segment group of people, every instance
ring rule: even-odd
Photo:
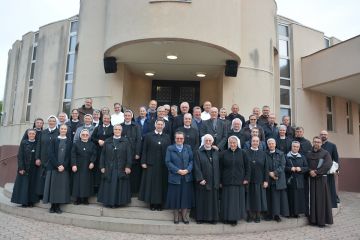
[[[148,108],[140,107],[137,119],[130,109],[123,109],[120,103],[114,103],[114,113],[110,115],[110,110],[106,107],[96,111],[92,107],[92,99],[88,98],[82,107],[72,110],[70,120],[65,112],[47,119],[48,128],[43,129],[44,121],[40,118],[35,119],[33,128],[26,131],[20,144],[18,156],[18,171],[11,201],[20,204],[24,207],[31,207],[41,199],[45,203],[51,203],[50,213],[62,213],[60,205],[70,203],[72,197],[74,204],[89,204],[88,198],[97,194],[97,201],[110,208],[126,206],[134,196],[147,203],[152,211],[160,211],[164,208],[173,210],[175,224],[181,222],[188,224],[191,215],[198,224],[223,222],[234,226],[242,219],[251,222],[259,223],[261,219],[281,222],[281,216],[298,218],[301,213],[307,215],[310,223],[321,227],[333,223],[332,208],[336,207],[339,200],[336,193],[334,162],[338,163],[338,155],[336,145],[328,141],[328,133],[324,130],[310,141],[304,138],[304,129],[300,127],[292,128],[289,116],[283,116],[281,125],[276,124],[276,115],[271,113],[269,107],[255,108],[247,121],[239,112],[238,104],[232,105],[229,115],[224,107],[219,110],[208,101],[204,102],[203,107],[195,106],[190,114],[189,104],[185,102],[180,103],[180,114],[176,105],[157,106],[156,100],[150,100]]]

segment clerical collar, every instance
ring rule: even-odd
[[[66,139],[67,138],[65,134],[65,136],[60,136],[59,134],[58,138],[64,140],[62,139]]]
[[[118,136],[118,137],[114,135],[113,138],[116,139],[120,139],[121,137],[122,136]]]
[[[258,148],[249,147],[252,149],[250,150],[257,151],[260,149]]]
[[[271,150],[268,152],[272,153],[275,153],[276,150]]]
[[[234,130],[232,131],[237,133],[241,131],[241,129],[237,130],[233,129]]]
[[[188,126],[184,125],[185,130],[186,129],[190,129],[191,127],[192,126]]]
[[[35,139],[32,140],[28,139],[29,142],[35,142]]]
[[[131,121],[129,122],[124,122],[125,125],[131,125]]]
[[[75,122],[79,122],[79,119],[73,119],[70,121]]]
[[[47,128],[50,130],[48,131],[53,131],[58,127],[50,128],[51,127]]]
[[[100,121],[99,120],[95,121],[97,120],[93,120],[93,123],[99,123]]]
[[[295,153],[291,151],[291,153],[290,151],[291,155],[294,155],[295,156],[299,154],[300,153]]]
[[[103,124],[103,127],[109,127],[111,125],[109,124],[107,125]]]
[[[84,141],[86,140],[81,139],[81,141],[86,143],[87,141],[88,143],[88,140]]]
[[[210,147],[208,147],[204,145],[204,149],[207,150],[211,150],[212,149],[211,145]]]
[[[161,135],[162,135],[162,132],[157,132],[159,131],[155,130],[155,133]]]
[[[280,139],[286,139],[286,136],[280,136]]]
[[[220,117],[219,119],[221,120],[225,120],[227,118],[223,117],[225,118]]]

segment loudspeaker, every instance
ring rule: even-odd
[[[104,65],[105,74],[106,73],[116,73],[117,71],[117,67],[116,58],[114,57],[107,57],[103,59]]]
[[[225,76],[234,77],[238,76],[237,75],[238,66],[238,62],[234,60],[228,60],[226,61],[225,72]]]

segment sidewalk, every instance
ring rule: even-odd
[[[297,229],[281,230],[269,232],[233,235],[215,235],[181,236],[157,235],[145,235],[103,231],[56,224],[41,222],[26,218],[17,217],[0,212],[0,239],[55,239],[63,240],[66,239],[102,239],[106,240],[119,239],[166,240],[174,239],[189,240],[208,240],[223,239],[244,240],[259,239],[263,240],[274,239],[280,240],[284,239],[299,240],[315,240],[322,239],[331,240],[335,239],[350,240],[360,240],[360,193],[352,193],[340,192],[341,202],[341,210],[334,220],[334,225],[321,229],[316,227],[310,226],[301,227]]]

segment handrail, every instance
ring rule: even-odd
[[[0,164],[1,163],[11,158],[16,157],[17,157],[17,154],[10,156],[0,160]]]

